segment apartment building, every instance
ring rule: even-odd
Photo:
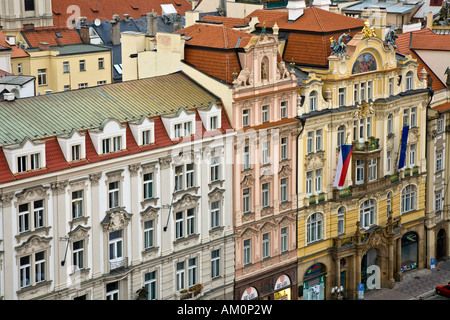
[[[2,102],[1,113],[2,122],[0,164],[1,169],[0,296],[4,299],[93,299],[97,300],[136,299],[232,299],[234,287],[234,239],[232,208],[232,178],[225,173],[232,170],[230,162],[225,161],[233,155],[233,132],[219,98],[192,81],[182,71],[171,75]]]

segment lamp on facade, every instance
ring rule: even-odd
[[[331,288],[331,293],[335,296],[336,300],[342,300],[342,293],[344,289],[343,286],[336,286]]]

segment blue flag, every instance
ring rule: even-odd
[[[401,145],[399,161],[398,165],[398,169],[402,169],[405,165],[406,153],[407,146],[407,142],[409,130],[409,126],[404,126],[403,128],[401,140]]]

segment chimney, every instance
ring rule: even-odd
[[[124,14],[124,18],[125,22],[129,22],[130,20],[130,14]]]
[[[288,10],[288,19],[289,21],[293,21],[297,20],[300,16],[302,16],[304,12],[304,9],[306,9],[306,5],[304,0],[289,0],[289,1],[286,7]]]
[[[428,12],[426,20],[426,28],[432,30],[433,24],[433,14],[430,10],[430,12]]]
[[[111,27],[111,44],[114,45],[120,45],[120,16],[116,14],[114,15],[113,16],[113,20],[110,21]]]
[[[173,32],[175,32],[182,29],[183,27],[182,23],[177,21],[178,22],[174,22],[173,25]]]
[[[146,14],[147,20],[147,34],[151,36],[155,36],[157,32],[157,13],[155,12],[150,12]]]
[[[85,24],[87,20],[87,18],[85,17],[79,17],[80,26],[86,25]]]
[[[188,27],[194,24],[195,24],[196,21],[199,20],[199,11],[186,11],[185,14],[185,18],[186,24],[185,22],[185,27]]]
[[[80,31],[80,36],[83,42],[83,43],[88,44],[90,43],[90,27],[86,26],[81,26]]]
[[[50,50],[50,46],[49,43],[45,42],[39,42],[39,51],[48,51]]]
[[[313,2],[313,6],[317,7],[324,10],[329,11],[330,8],[328,7],[331,5],[331,1],[329,0],[314,0]]]

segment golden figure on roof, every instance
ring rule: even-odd
[[[370,23],[366,20],[364,23],[364,28],[363,26],[362,32],[363,38],[366,38],[375,37],[375,32],[373,26],[371,29],[370,27]]]

